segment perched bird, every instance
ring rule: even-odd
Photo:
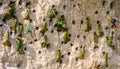
[[[10,37],[9,32],[6,32],[5,35],[5,41],[2,42],[4,43],[1,43],[5,46],[7,46],[11,47]]]
[[[56,62],[62,63],[60,62],[62,62],[61,55],[61,51],[59,50],[57,50],[57,58]]]
[[[98,24],[98,29],[99,35],[97,36],[102,37],[103,35],[103,33],[101,24]]]
[[[81,46],[80,49],[80,53],[81,53],[79,57],[77,58],[81,59],[85,59],[85,47]]]
[[[51,10],[51,14],[50,14],[49,18],[55,18],[56,17],[58,13],[56,9],[55,10],[55,6],[53,6]]]
[[[54,26],[56,26],[58,31],[63,31],[64,32],[68,30],[67,25],[66,27],[66,23],[63,17],[62,17],[60,18],[59,18],[56,25]]]
[[[24,20],[25,19],[26,20],[30,20],[30,15],[31,11],[30,13],[30,8],[26,8],[26,12]]]
[[[107,67],[108,67],[108,53],[104,52],[103,51],[104,62],[104,66]]]
[[[10,19],[15,16],[16,10],[14,6],[15,5],[9,5],[8,8],[8,10],[4,17],[4,19]]]
[[[64,43],[66,43],[70,41],[70,37],[69,39],[67,32],[64,32],[64,37],[63,35],[64,39]]]
[[[115,50],[115,48],[112,41],[112,38],[111,38],[107,36],[106,38],[107,40],[107,46],[113,48],[111,49]]]
[[[22,34],[24,29],[22,24],[19,25],[19,29],[18,36],[21,37],[22,37]]]
[[[41,28],[40,33],[44,33],[43,34],[49,29],[47,27],[47,23],[42,23],[42,27],[41,25],[42,29]]]
[[[99,38],[97,34],[96,33],[95,31],[94,34],[94,41],[95,45],[94,48],[98,48],[98,44],[97,46],[98,43],[98,40]]]
[[[86,27],[85,32],[89,32],[92,28],[91,26],[90,19],[88,18],[86,18]]]
[[[21,39],[17,38],[16,41],[18,46],[17,50],[19,53],[20,54],[25,54],[23,47],[23,41]]]
[[[29,25],[25,26],[25,28],[26,34],[30,33],[30,34],[33,39],[33,35]]]
[[[47,48],[47,37],[48,36],[44,35],[44,40],[41,45],[43,48]]]
[[[17,31],[18,21],[17,19],[14,19],[14,25],[11,27],[9,28],[15,32]]]

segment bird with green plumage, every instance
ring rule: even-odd
[[[108,53],[104,52],[103,52],[104,64],[105,67],[108,67]]]
[[[81,53],[79,57],[78,58],[83,60],[84,58],[85,60],[85,47],[81,46],[80,49],[80,53]]]
[[[44,35],[44,38],[42,44],[41,42],[41,46],[44,48],[47,48],[47,44],[48,38],[47,40],[47,35]]]
[[[64,43],[68,43],[70,40],[69,36],[68,38],[68,34],[65,30],[64,34],[63,39],[64,37]]]
[[[19,54],[25,54],[23,47],[23,41],[21,39],[17,38],[16,41],[18,47],[17,50]]]
[[[11,47],[10,37],[9,32],[6,32],[5,35],[5,39],[2,44],[5,46]]]
[[[30,8],[26,8],[26,12],[24,20],[25,19],[26,20],[30,20],[30,16],[31,12],[30,13]]]
[[[95,43],[94,48],[98,48],[98,44],[97,46],[99,37],[96,32],[94,32],[94,45]]]
[[[65,18],[59,18],[57,22],[56,26],[58,30],[59,31],[63,31],[64,32],[68,30],[66,23],[64,19]]]
[[[85,32],[89,32],[92,28],[91,26],[90,19],[88,18],[86,18],[86,25]]]
[[[14,19],[14,23],[13,26],[12,26],[9,28],[15,32],[17,31],[18,21],[17,19]]]
[[[10,19],[15,16],[16,10],[14,6],[15,5],[9,5],[8,8],[7,12],[4,17],[4,19]]]
[[[58,13],[54,6],[53,6],[50,13],[51,13],[49,17],[50,18],[55,18],[56,17]]]
[[[97,36],[102,37],[104,33],[103,32],[101,24],[98,24],[98,31],[99,35]]]
[[[56,62],[57,62],[61,63],[62,61],[61,55],[62,57],[61,52],[60,50],[57,50],[56,55],[57,53],[57,57]]]
[[[41,27],[43,28],[40,30],[40,33],[44,33],[48,30],[47,25],[47,23],[42,23]]]
[[[115,50],[115,48],[113,44],[112,38],[107,36],[106,38],[107,42],[107,46],[113,48],[111,49]]]
[[[20,24],[18,27],[19,32],[18,33],[18,37],[22,37],[22,36],[24,29],[23,24]]]
[[[33,39],[33,35],[31,29],[29,25],[27,25],[26,24],[25,29],[26,34],[30,33],[30,34]]]

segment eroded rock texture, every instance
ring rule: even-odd
[[[120,12],[120,0],[0,0],[0,44],[1,42],[0,49],[0,69],[52,69],[95,69],[96,66],[103,66],[103,67],[104,68],[97,68],[100,69],[120,69]],[[4,39],[5,33],[7,31],[11,32],[10,28],[13,24],[14,20],[13,18],[9,20],[4,21],[3,19],[5,15],[7,12],[7,7],[8,5],[11,1],[15,3],[16,13],[15,15],[17,16],[19,23],[23,24],[23,26],[29,25],[32,31],[33,37],[33,38],[29,35],[31,34],[26,34],[24,30],[22,39],[23,41],[25,54],[23,55],[19,54],[17,51],[17,47],[16,40],[17,36],[14,33],[10,35],[10,40],[12,45],[11,47],[5,46],[2,43]],[[57,22],[58,18],[60,18],[63,14],[68,28],[68,33],[70,40],[67,44],[63,44],[63,32],[58,32],[54,26]],[[40,32],[41,27],[42,23],[46,23],[45,22],[47,23],[47,27],[48,29],[45,34],[46,35],[47,35],[49,47],[47,48],[42,48],[41,46],[41,42],[42,44],[44,38]],[[94,49],[94,33],[95,31],[98,35],[98,23],[100,23],[102,27],[103,33],[104,31],[104,36],[99,38],[98,43],[98,48]],[[118,19],[117,23],[118,27],[117,29],[111,27],[112,24],[108,22],[108,17],[111,17],[109,16],[115,17],[119,18]],[[30,8],[31,13],[30,16],[30,21],[28,20],[24,20],[25,14],[26,4],[31,7]],[[57,10],[58,14],[56,17],[51,20],[49,17],[51,11],[50,11],[53,5],[55,5],[55,9]],[[83,60],[77,58],[80,54],[80,49],[81,45],[85,47],[85,59]],[[112,37],[113,45],[115,46],[115,50],[112,50],[112,48],[107,46],[107,42],[106,37]],[[90,20],[91,25],[92,29],[88,32],[85,32],[86,24],[86,20],[87,16]],[[56,63],[57,56],[56,52],[60,48],[62,56],[61,59],[62,59],[62,63],[60,65],[57,61]],[[104,67],[104,64],[103,52],[109,53],[108,54],[108,67]]]

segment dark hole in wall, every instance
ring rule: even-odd
[[[6,23],[6,19],[4,18],[2,19],[3,23]]]
[[[110,3],[110,9],[113,9],[114,4],[115,6],[115,1],[114,1]]]
[[[38,27],[34,28],[37,30],[40,28]]]
[[[62,55],[61,58],[64,58],[64,55]]]
[[[111,32],[113,36],[114,32],[114,31]]]
[[[106,2],[107,1],[103,0],[102,5],[104,8],[106,3]]]
[[[68,56],[69,55],[72,53],[68,52]]]
[[[83,20],[81,20],[81,24],[83,24]]]
[[[19,5],[22,5],[22,0],[19,0]]]
[[[0,8],[3,4],[2,1],[1,3],[0,1]]]
[[[53,20],[52,17],[49,21],[50,22],[54,21]]]
[[[65,41],[61,41],[61,44],[65,43],[63,42]]]
[[[0,27],[4,26],[2,25],[4,24],[0,24]]]
[[[43,18],[43,22],[44,21],[47,19]]]
[[[33,10],[33,12],[36,12],[36,10]]]
[[[71,34],[68,34],[69,37],[71,37]]]
[[[31,40],[30,44],[34,43],[32,42]]]
[[[30,19],[30,24],[32,21],[32,19]]]
[[[70,45],[73,46],[72,42]]]
[[[39,49],[38,53],[40,54],[41,52]]]
[[[76,47],[75,49],[77,52],[78,48],[78,47]]]
[[[65,5],[64,4],[63,9],[66,10],[67,6]]]
[[[86,39],[86,36],[83,36],[84,40]]]
[[[107,11],[106,14],[108,15],[110,12],[111,11]]]
[[[12,35],[12,33],[14,32],[10,31],[10,35]]]
[[[30,7],[31,3],[31,1],[30,1],[26,3],[26,7]]]
[[[100,21],[98,19],[97,24],[100,24]]]
[[[77,38],[81,37],[79,36],[81,35],[77,35]]]
[[[78,8],[80,6],[79,2],[78,4]]]
[[[55,30],[51,30],[51,33],[55,32],[53,31]]]
[[[78,61],[78,57],[74,60]]]
[[[108,30],[108,27],[105,27],[106,30]]]
[[[9,5],[15,5],[15,1],[10,1]]]
[[[24,48],[25,52],[27,49],[25,46]]]
[[[17,68],[18,68],[22,65],[20,64],[21,63],[17,64]]]
[[[75,3],[73,6],[74,7],[76,7]]]
[[[98,10],[94,12],[96,13],[94,14],[98,14]]]
[[[73,20],[72,22],[73,26],[75,24],[75,20]]]
[[[36,40],[38,39],[34,39],[34,42],[38,41]]]

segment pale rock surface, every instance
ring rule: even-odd
[[[116,39],[120,37],[120,23],[117,31],[116,31],[110,27],[110,25],[107,20],[108,15],[109,16],[118,16],[120,22],[120,0],[105,0],[106,2],[105,7],[102,6],[102,1],[104,0],[22,0],[22,5],[19,5],[19,0],[0,0],[3,4],[0,8],[0,24],[4,24],[2,28],[1,26],[0,29],[0,43],[2,43],[5,31],[10,31],[9,26],[11,26],[13,22],[13,19],[7,21],[7,25],[2,22],[2,19],[6,12],[9,1],[16,1],[16,8],[17,12],[16,14],[18,18],[19,22],[25,25],[29,24],[30,25],[34,35],[34,38],[31,38],[29,34],[24,34],[23,38],[25,45],[26,48],[27,46],[27,50],[25,51],[26,55],[21,55],[16,52],[17,46],[15,40],[15,34],[11,35],[11,40],[12,44],[11,48],[6,47],[1,44],[0,47],[0,69],[94,69],[95,65],[103,64],[103,56],[102,52],[104,51],[108,53],[109,59],[108,58],[109,63],[109,67],[103,69],[120,69],[120,40]],[[64,15],[66,21],[69,28],[69,34],[71,34],[71,40],[69,43],[65,44],[61,44],[61,41],[63,41],[63,33],[58,33],[54,28],[54,32],[52,34],[51,31],[52,29],[57,20],[57,18],[61,16],[62,15]],[[48,28],[49,30],[45,33],[48,37],[48,43],[50,43],[50,48],[46,49],[41,47],[41,44],[43,40],[43,38],[37,29],[36,31],[34,27],[40,27],[41,30],[41,25],[44,21],[48,23]],[[98,49],[94,51],[93,49],[94,43],[93,38],[93,34],[96,30],[97,33],[97,22],[99,19],[104,31],[104,35],[103,37],[99,39],[99,47]],[[57,17],[53,20],[52,26],[50,25],[49,27],[49,20],[48,16],[49,16],[52,5],[56,5],[56,8],[59,13]],[[25,12],[25,6],[26,2],[28,2],[31,1],[31,17],[32,21],[31,23],[28,21],[24,20]],[[114,31],[113,39],[113,43],[116,47],[116,50],[114,51],[106,45],[106,36],[112,36],[110,32]],[[85,46],[86,51],[85,60],[80,60],[76,61],[77,56],[80,54],[80,45]],[[86,28],[85,22],[85,18],[87,17],[89,16],[92,25],[92,29],[90,32],[86,33],[84,32],[85,26]],[[56,57],[57,59],[56,51],[60,48],[62,53],[65,56],[62,58],[63,62],[60,66],[56,61]],[[110,3],[112,2],[115,1],[115,4],[113,5],[113,9],[110,9]],[[75,25],[72,24],[72,20],[75,20]],[[86,40],[84,42],[83,36],[86,36]],[[64,11],[63,6],[66,5],[66,9]],[[83,20],[84,24],[80,24],[81,20]],[[38,39],[38,41],[34,43],[34,39]],[[98,9],[98,14],[95,14],[95,10],[96,12]],[[110,12],[107,16],[106,12],[108,11]],[[108,31],[104,28],[108,26]],[[32,12],[32,10],[36,10],[36,12]],[[32,40],[33,44],[29,44]],[[19,68],[17,68],[18,64],[20,64]],[[77,36],[78,35],[81,37],[77,38]],[[69,53],[70,51],[70,55],[66,55]],[[73,46],[70,45],[72,42]],[[45,18],[45,21],[42,20]],[[41,51],[41,53],[37,52]],[[78,48],[78,50],[75,49]],[[60,37],[60,42],[59,40]]]

